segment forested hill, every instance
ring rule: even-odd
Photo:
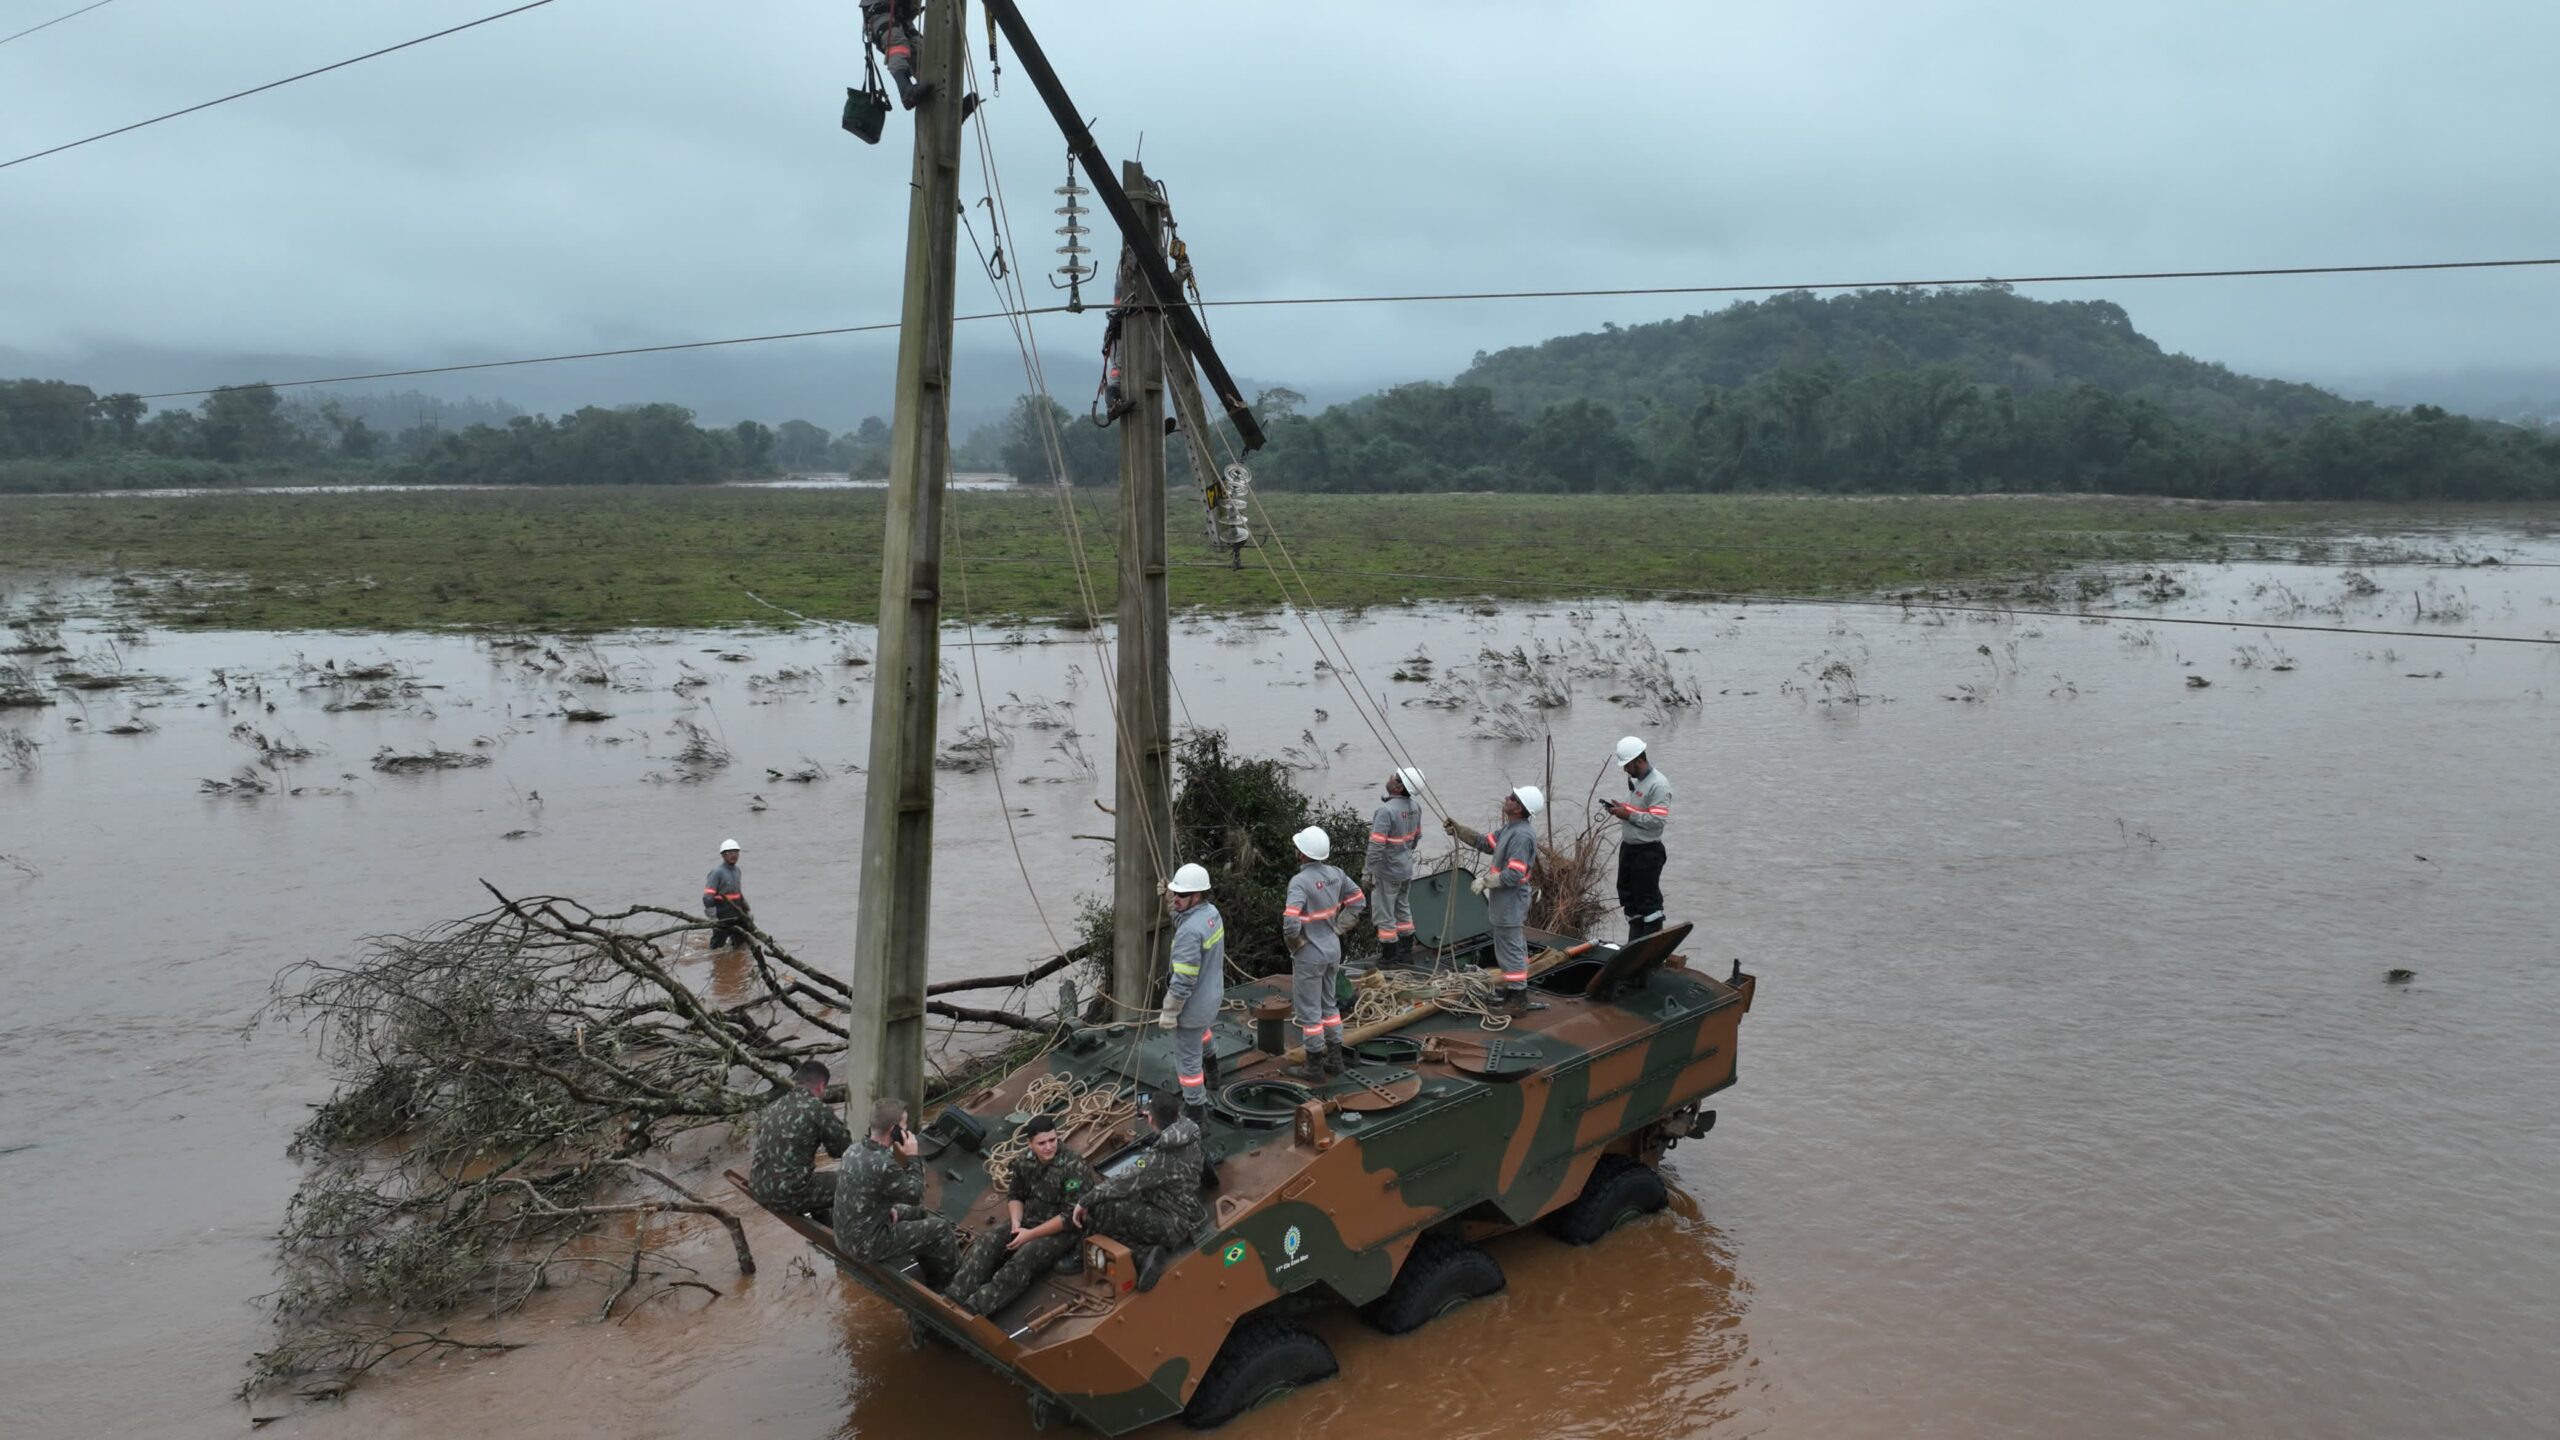
[[[2110,302],[2039,302],[1987,285],[1966,289],[1867,291],[1824,299],[1800,292],[1696,317],[1567,337],[1479,358],[1454,384],[1407,384],[1312,416],[1265,414],[1272,442],[1258,469],[1268,484],[1313,490],[2103,492],[2231,499],[2560,500],[2560,432],[2471,420],[2425,404],[2405,410],[2352,402],[2312,386],[2257,378],[2162,350]]]
[[[2351,403],[2314,386],[2242,375],[2216,364],[2168,352],[2138,331],[2122,307],[2107,301],[2043,302],[2020,296],[2002,284],[1965,289],[1860,291],[1823,298],[1801,291],[1659,323],[1568,336],[1479,356],[1455,384],[1487,388],[1502,409],[1531,417],[1553,404],[1588,399],[1609,406],[1630,425],[1656,406],[1689,404],[1709,386],[1739,389],[1766,375],[1830,363],[1848,377],[1924,367],[1950,367],[1971,382],[2026,394],[2085,385],[2156,404],[2172,416],[2221,428],[2291,428],[2352,408]]]

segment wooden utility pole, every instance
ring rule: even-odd
[[[1179,298],[1155,295],[1137,249],[1124,246],[1116,291],[1124,311],[1119,337],[1123,396],[1131,408],[1120,416],[1120,522],[1117,625],[1119,732],[1115,753],[1114,939],[1108,991],[1125,1019],[1152,1008],[1169,951],[1170,934],[1160,888],[1178,859],[1172,853],[1164,368],[1162,304]],[[1137,162],[1124,162],[1122,181],[1143,232],[1154,244],[1163,224],[1163,202]]]
[[[949,406],[954,315],[967,0],[924,0],[916,77],[934,86],[932,96],[910,114],[915,131],[904,301],[892,427],[888,500],[882,544],[878,642],[848,1036],[848,1116],[860,1134],[873,1098],[899,1096],[919,1113],[923,1106],[924,1008],[932,903],[933,766],[938,730],[941,522],[950,457]]]

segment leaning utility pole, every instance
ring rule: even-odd
[[[912,115],[915,131],[905,289],[891,438],[889,492],[883,533],[875,684],[848,1032],[848,1115],[857,1134],[865,1127],[870,1100],[891,1095],[906,1100],[920,1120],[923,1106],[924,1008],[932,897],[933,763],[938,730],[941,522],[949,464],[949,427],[967,0],[923,0],[917,74],[934,92]]]
[[[1124,246],[1117,279],[1122,397],[1128,407],[1120,416],[1120,518],[1117,640],[1118,743],[1115,747],[1114,937],[1108,992],[1124,1019],[1152,1007],[1171,940],[1160,890],[1176,860],[1172,853],[1166,506],[1164,303],[1179,298],[1155,294],[1136,246]],[[1139,163],[1124,162],[1122,183],[1142,231],[1159,257],[1164,206]]]

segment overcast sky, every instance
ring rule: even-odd
[[[1764,282],[2526,256],[2560,253],[2560,7],[2549,0],[2166,0],[2103,7],[2047,0],[1542,3],[1508,0],[1024,0],[1052,56],[1115,157],[1145,141],[1213,297]],[[842,87],[860,75],[853,0],[564,0],[520,17],[0,174],[0,346],[46,355],[120,347],[437,362],[895,319],[909,175],[904,116],[875,150],[835,129]],[[505,0],[124,0],[0,48],[0,160],[504,8]],[[2560,275],[2547,271],[2348,279],[2158,282],[2036,295],[2108,295],[2165,345],[2258,372],[2313,376],[2552,363]],[[1703,309],[1701,301],[1625,300],[1218,312],[1214,327],[1236,371],[1338,389],[1457,371],[1477,350]],[[1021,246],[1045,265],[1064,150],[1031,87],[1011,65],[988,113]],[[1042,322],[1081,391],[1098,317]],[[75,7],[74,0],[0,0],[0,34]],[[987,308],[990,287],[968,273],[961,309]],[[847,349],[809,348],[812,365],[846,364]]]

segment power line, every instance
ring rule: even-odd
[[[2489,260],[2023,276],[2007,278],[1713,285],[1570,290],[1462,292],[1432,294],[1286,297],[1215,300],[1208,304],[1226,307],[1264,307],[1762,293],[1937,286],[2009,285],[2144,280],[2430,272],[2560,266],[2560,257]],[[684,342],[261,383],[279,389],[743,345],[892,330],[899,322],[880,323]],[[956,318],[961,322],[1024,318],[1069,313],[1063,304],[979,313]],[[143,394],[145,400],[201,397],[238,384]]]
[[[2473,270],[2560,266],[2560,257],[2542,258],[2125,272],[1767,284],[1749,284],[1361,295],[1357,296],[1225,299],[1201,302],[1214,307],[1260,307],[1659,296],[1956,287],[2255,277],[2275,277]]]
[[[517,7],[267,83],[80,139],[0,162],[2,170],[258,94],[432,41],[553,3],[553,0],[531,0]]]
[[[112,0],[93,0],[93,2],[76,10],[13,34],[0,38],[0,46],[59,24],[112,2]]]

